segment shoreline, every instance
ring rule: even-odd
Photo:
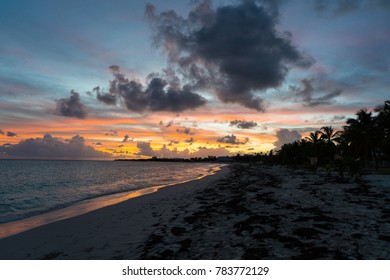
[[[147,195],[142,195],[83,214],[49,223],[0,239],[0,260],[25,259],[52,259],[56,252],[52,247],[60,246],[65,248],[75,246],[76,251],[90,243],[103,243],[103,252],[107,245],[103,242],[110,242],[112,236],[104,235],[94,236],[94,232],[102,227],[102,223],[108,222],[112,222],[117,225],[119,224],[118,220],[124,220],[123,215],[128,216],[126,219],[126,228],[133,228],[134,232],[135,240],[141,239],[145,236],[142,232],[147,228],[151,228],[156,221],[150,207],[161,208],[161,203],[167,200],[175,200],[204,188],[225,176],[228,172],[228,165],[222,165],[212,174],[204,175],[193,180],[163,187],[159,187]],[[82,256],[87,250],[82,249],[81,252],[75,253],[69,259],[108,259],[115,258],[115,256],[108,257],[105,253],[101,255],[90,258]],[[119,235],[115,240],[119,241],[124,229],[122,225],[119,231],[114,232]],[[109,226],[106,230],[111,231],[116,227]],[[168,208],[173,205],[168,204]],[[112,217],[118,216],[116,219]]]
[[[71,259],[75,260],[118,259],[272,259],[282,260],[299,259],[390,259],[389,185],[390,176],[371,177],[362,182],[342,182],[321,172],[316,173],[282,167],[253,164],[233,164],[223,168],[215,175],[200,180],[161,189],[155,193],[138,197],[79,216],[43,226],[0,240],[0,259]]]
[[[172,187],[193,181],[201,180],[203,178],[214,175],[223,168],[224,164],[220,164],[214,168],[208,173],[189,180],[163,185],[158,185],[126,192],[106,195],[103,196],[85,200],[74,204],[67,207],[58,209],[23,219],[0,224],[0,240],[4,238],[30,230],[35,228],[66,219],[76,217],[98,209],[117,204],[130,199],[145,195],[152,194],[165,187]]]

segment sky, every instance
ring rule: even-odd
[[[52,1],[48,0],[0,0],[0,158],[54,158],[81,159],[171,157],[200,157],[258,153],[280,148],[283,144],[297,140],[324,126],[331,126],[338,130],[361,108],[372,109],[390,98],[390,1],[384,0],[276,0],[163,1],[119,0]]]

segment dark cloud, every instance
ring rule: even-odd
[[[65,140],[51,136],[49,133],[40,138],[32,138],[21,141],[17,144],[0,147],[0,153],[9,157],[30,158],[72,159],[93,158],[105,158],[110,157],[110,154],[95,150],[93,147],[86,145],[84,138],[78,135],[75,136],[69,140]]]
[[[236,136],[232,134],[233,135],[228,135],[221,137],[220,136],[217,140],[217,142],[223,143],[232,144],[236,145],[245,144],[249,142],[249,138],[247,137],[244,138],[244,140],[240,141]]]
[[[210,156],[231,156],[233,155],[230,151],[223,147],[214,148],[202,147],[198,147],[198,150],[190,154],[190,157],[198,157],[202,158]]]
[[[145,19],[151,19],[155,16],[156,10],[155,6],[151,5],[153,4],[147,3],[146,2],[145,9],[145,14],[144,12]]]
[[[186,143],[190,143],[191,144],[195,142],[196,140],[192,137],[183,141]]]
[[[139,151],[138,153],[135,153],[135,155],[145,156],[149,156],[151,157],[156,156],[156,155],[149,142],[139,142],[136,144]]]
[[[186,18],[178,15],[175,11],[171,10],[157,14],[155,8],[149,3],[146,8],[146,13],[154,32],[154,46],[163,48],[168,56],[170,65],[190,81],[193,88],[210,89],[214,90],[221,101],[225,103],[237,103],[243,106],[261,111],[265,109],[264,101],[253,92],[262,91],[280,86],[283,82],[290,66],[307,67],[312,64],[313,60],[299,51],[291,44],[291,35],[287,32],[279,32],[277,27],[278,15],[276,1],[241,0],[235,5],[222,6],[214,9],[211,1],[204,0],[193,7]]]
[[[230,122],[230,126],[235,126],[242,129],[249,129],[253,128],[257,126],[257,123],[256,123],[252,121],[239,120],[235,120]]]
[[[338,16],[353,12],[362,9],[378,8],[381,9],[390,9],[390,1],[386,0],[314,0],[314,6],[315,10],[321,13],[327,13],[331,15]]]
[[[193,129],[186,127],[182,127],[184,128],[180,128],[176,129],[176,132],[189,135],[193,135],[196,133],[193,130]]]
[[[181,143],[177,140],[171,140],[169,144],[168,145],[168,146],[172,146],[176,144],[177,144]]]
[[[168,149],[166,145],[162,145],[164,146],[159,150],[155,151],[157,157],[162,158],[188,158],[190,154],[189,150],[187,149],[180,151],[176,148],[175,148],[172,150]]]
[[[150,78],[145,88],[139,81],[126,78],[121,72],[119,66],[109,66],[115,79],[110,82],[108,93],[101,93],[99,87],[95,88],[98,100],[99,100],[107,104],[115,104],[119,99],[124,103],[128,110],[140,113],[147,111],[165,111],[178,113],[187,110],[195,109],[206,104],[206,100],[198,94],[193,92],[190,86],[186,85],[182,87],[176,84],[171,84],[165,79],[158,77]]]
[[[326,0],[315,0],[314,2],[314,6],[315,10],[322,13],[322,12],[326,11],[327,7]]]
[[[98,142],[93,145],[97,146],[101,146],[104,145],[100,142]]]
[[[88,113],[86,108],[81,102],[80,98],[79,93],[76,92],[72,90],[70,93],[70,97],[56,100],[56,107],[55,114],[60,115],[68,117],[75,117],[80,119],[84,119],[86,118]]]
[[[99,87],[95,87],[93,90],[96,94],[97,99],[102,102],[109,105],[116,105],[117,101],[117,96],[114,94],[101,91],[100,87],[98,86]]]
[[[300,82],[302,86],[290,86],[290,89],[294,95],[299,98],[299,101],[304,103],[304,105],[312,107],[331,104],[334,102],[334,98],[340,96],[343,91],[339,89],[333,90],[329,93],[327,93],[317,97],[315,97],[317,89],[313,86],[316,82],[314,78],[312,79],[302,79]],[[325,90],[329,90],[327,86],[318,86],[318,90],[322,91]]]
[[[332,121],[341,121],[346,119],[346,116],[344,115],[335,115],[334,117],[333,115]]]
[[[340,14],[344,14],[358,9],[360,4],[360,1],[358,0],[338,0],[337,2],[337,6],[334,12],[336,15]]]
[[[135,138],[131,138],[127,135],[125,135],[123,140],[121,141],[124,142],[133,141],[134,139]]]
[[[13,132],[9,131],[5,132],[2,130],[0,130],[0,135],[5,135],[9,137],[13,137],[17,136],[17,134]]]
[[[169,127],[173,125],[174,123],[174,121],[172,120],[168,122],[165,126],[165,127]],[[159,124],[160,126],[164,126],[164,122],[162,121],[160,121]]]
[[[104,134],[107,136],[117,136],[118,132],[115,130],[111,130],[108,132]]]
[[[274,147],[275,145],[276,149],[280,149],[284,144],[290,143],[301,139],[302,135],[298,132],[294,130],[285,129],[281,129],[276,132],[277,141],[274,142]]]
[[[173,121],[169,121],[166,126],[167,127],[169,127],[173,125]]]

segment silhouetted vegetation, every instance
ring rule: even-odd
[[[313,168],[320,166],[330,170],[333,169],[338,171],[342,177],[346,170],[353,176],[359,176],[362,167],[374,167],[377,169],[386,162],[390,163],[390,101],[386,101],[383,105],[377,106],[373,112],[365,109],[359,110],[356,114],[356,118],[347,120],[343,130],[336,131],[330,126],[326,126],[317,131],[310,133],[309,137],[290,143],[283,145],[272,159],[264,159],[282,164],[293,165],[304,165]]]

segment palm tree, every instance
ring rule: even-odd
[[[305,138],[306,142],[310,145],[308,146],[309,150],[309,154],[311,154],[311,157],[309,157],[312,166],[313,166],[317,165],[319,154],[320,149],[320,145],[324,143],[323,139],[321,138],[322,134],[322,132],[318,130],[314,132],[312,132],[308,135],[310,136]]]
[[[385,136],[389,136],[390,130],[390,101],[385,101],[383,105],[380,105],[376,107],[374,111],[378,113],[377,119],[378,123],[379,126],[384,130]]]
[[[353,157],[361,158],[366,161],[370,161],[374,158],[376,162],[376,146],[378,138],[378,135],[374,119],[372,115],[372,112],[368,112],[367,109],[362,109],[356,113],[357,119],[347,119],[347,126],[344,127],[345,131],[346,137],[349,143],[350,151]]]
[[[322,135],[322,132],[318,130],[313,133],[312,131],[309,135],[309,137],[304,138],[309,142],[315,145],[317,145],[321,143],[322,141],[323,143],[322,137],[321,139]]]
[[[325,126],[321,128],[321,138],[325,143],[334,145],[337,141],[340,136],[340,132],[338,131],[333,131],[335,130],[331,127],[333,126]]]
[[[389,119],[390,115],[390,101],[385,101],[383,105],[380,105],[376,107],[374,111],[387,116]]]
[[[390,161],[390,101],[385,101],[383,105],[377,106],[374,111],[378,113],[377,117],[376,118],[376,122],[378,127],[378,131],[381,135],[382,136],[380,140],[379,139],[379,144],[381,152],[388,161]]]
[[[323,149],[322,153],[327,161],[333,162],[336,152],[336,143],[340,140],[340,136],[341,132],[340,131],[336,131],[331,127],[333,126],[325,126],[321,128],[321,138],[325,145],[323,145]]]

